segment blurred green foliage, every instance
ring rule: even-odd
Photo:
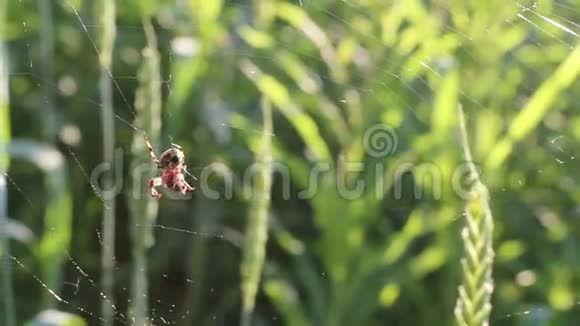
[[[247,223],[255,209],[241,181],[262,145],[261,100],[272,103],[273,132],[270,149],[274,160],[287,167],[292,181],[288,197],[283,169],[274,168],[265,261],[253,319],[255,325],[451,325],[461,275],[463,204],[451,177],[463,164],[456,109],[463,106],[474,159],[489,190],[491,209],[495,218],[492,325],[572,325],[578,320],[580,207],[580,94],[579,0],[487,1],[274,0],[236,1],[206,0],[172,1],[136,0],[116,2],[117,27],[113,62],[116,144],[122,151],[122,188],[116,199],[115,312],[120,325],[131,305],[135,252],[153,243],[144,232],[137,242],[130,238],[141,227],[130,214],[133,196],[131,163],[148,159],[132,123],[147,130],[159,112],[143,99],[162,100],[161,136],[154,136],[157,154],[174,142],[183,147],[190,172],[198,178],[192,200],[160,200],[154,244],[146,252],[149,314],[156,325],[167,321],[185,325],[239,324],[242,301],[240,270]],[[97,1],[67,0],[50,2],[54,44],[51,62],[47,63],[40,31],[46,22],[35,1],[7,2],[7,21],[1,23],[2,40],[9,64],[9,112],[1,105],[0,126],[11,125],[10,138],[3,128],[0,133],[14,150],[9,171],[9,216],[27,226],[36,236],[26,242],[12,241],[11,253],[22,265],[12,264],[18,325],[58,303],[58,309],[81,315],[90,324],[99,324],[100,270],[102,199],[91,185],[90,174],[103,161],[99,95],[100,59],[94,45],[101,29]],[[378,125],[389,125],[398,140],[390,153],[376,157],[363,142],[369,129]],[[152,18],[159,56],[145,57],[152,52],[141,21]],[[314,196],[302,196],[313,180],[312,170],[325,165]],[[200,177],[212,165],[226,166],[223,179],[213,174],[208,180]],[[60,130],[54,143],[42,132],[53,118]],[[354,189],[357,182],[366,182],[363,194],[349,197],[338,189]],[[156,62],[161,78],[161,94],[149,93],[159,81],[149,63]],[[224,198],[230,172],[236,185],[231,198]],[[203,188],[204,180],[222,196],[213,200]],[[442,177],[439,197],[436,181],[428,181],[434,168]],[[50,296],[40,279],[64,301],[39,299]],[[55,155],[66,159],[57,168],[46,161]]]

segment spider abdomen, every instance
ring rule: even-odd
[[[149,141],[146,138],[146,143],[149,150],[151,158],[158,168],[162,170],[161,176],[153,179],[149,180],[149,185],[151,196],[158,199],[161,198],[161,194],[154,188],[160,183],[164,188],[179,192],[184,195],[189,191],[193,191],[195,188],[188,184],[184,177],[183,173],[186,172],[185,157],[183,152],[180,146],[173,144],[171,148],[163,152],[159,159],[157,158]]]
[[[159,163],[161,169],[172,169],[176,168],[184,163],[184,156],[183,151],[177,148],[171,148],[162,153],[160,158]]]

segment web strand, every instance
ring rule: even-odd
[[[99,63],[101,66],[107,73],[109,77],[115,86],[127,107],[134,117],[136,117],[136,113],[133,109],[131,105],[122,91],[121,87],[113,76],[112,72],[110,70],[106,65],[102,64],[100,58],[101,58],[101,54],[98,48],[95,43],[91,37],[89,32],[87,28],[77,10],[75,6],[69,1],[67,2],[70,6],[75,14],[80,24],[88,39],[99,58]]]
[[[106,209],[110,209],[111,208],[107,205],[105,200],[102,194],[92,182],[86,170],[80,162],[77,157],[74,153],[71,148],[67,146],[67,150],[78,166],[83,175],[88,182],[92,189],[94,193],[99,199],[103,204],[103,205]]]
[[[61,303],[65,304],[82,313],[92,318],[97,319],[101,322],[105,323],[108,321],[98,316],[97,316],[86,309],[82,307],[74,305],[68,301],[64,299],[57,294],[49,287],[37,276],[29,270],[28,270],[24,264],[19,261],[16,257],[10,255],[10,258],[17,264],[18,264],[21,269],[29,273],[37,283],[43,287],[54,299]]]

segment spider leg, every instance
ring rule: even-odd
[[[185,164],[181,169],[180,173],[175,176],[175,188],[183,195],[184,195],[189,191],[193,191],[194,188],[186,182],[185,178],[182,172],[186,172],[185,168]]]
[[[148,138],[145,134],[144,139],[145,137],[146,146],[148,147],[150,154],[150,156],[155,165],[160,166],[160,162],[156,155],[152,146],[148,139]]]
[[[183,170],[182,168],[183,172],[184,172],[188,175],[190,175],[193,179],[197,181],[198,179],[193,175],[189,172],[187,170],[187,165],[184,164],[183,166]]]
[[[184,195],[188,192],[190,192],[194,190],[194,188],[185,181],[184,182],[183,180],[181,184],[177,186],[179,193],[180,193],[183,195]]]
[[[182,182],[185,189],[183,190],[186,191],[193,191],[195,188],[189,184],[187,182],[183,176],[182,178]],[[196,180],[198,179],[187,171],[187,165],[184,164],[182,168],[182,171],[191,176]]]
[[[190,191],[190,192],[194,190],[195,188],[189,184],[188,185],[187,181],[183,180],[183,188],[184,186],[183,192]]]
[[[149,183],[150,195],[154,198],[158,199],[161,198],[162,194],[158,192],[155,188],[156,186],[161,184],[162,181],[160,177],[155,178],[151,179],[150,178]]]

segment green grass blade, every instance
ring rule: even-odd
[[[49,1],[42,0],[38,0],[37,3],[39,10],[41,27],[39,30],[40,34],[39,38],[41,55],[40,54],[41,66],[41,75],[43,80],[44,112],[42,121],[44,125],[43,127],[44,139],[49,142],[56,140],[58,130],[56,109],[55,105],[53,87],[49,86],[54,84],[54,40],[52,7],[53,3]]]
[[[112,59],[116,34],[115,16],[115,0],[104,0],[99,3],[99,21],[102,25],[100,42],[101,52],[99,57],[101,69],[100,73],[99,88],[102,105],[102,126],[103,160],[112,167],[114,160],[115,143],[113,89],[110,73],[112,69]],[[110,301],[108,303],[104,297],[101,301],[101,317],[106,320],[105,325],[111,325],[114,315],[114,267],[115,245],[115,213],[116,209],[114,193],[103,192],[104,204],[102,227],[103,243],[101,262],[102,273],[101,278],[103,295]],[[103,178],[104,189],[112,189],[113,179],[112,174],[108,173]]]
[[[516,117],[512,123],[506,136],[498,142],[493,149],[486,163],[488,167],[497,168],[504,162],[511,152],[515,144],[520,141],[527,135],[537,126],[552,107],[559,94],[572,84],[580,73],[580,46],[577,46],[562,63],[551,76],[546,79],[543,83],[536,91],[526,105]]]
[[[0,271],[1,275],[0,286],[0,293],[2,304],[0,308],[1,313],[0,321],[8,326],[12,326],[16,325],[14,305],[14,298],[12,284],[12,276],[11,263],[9,259],[10,252],[8,235],[4,231],[8,222],[7,193],[6,179],[5,174],[9,165],[9,157],[7,148],[10,141],[10,137],[11,133],[10,128],[9,103],[8,66],[7,52],[5,48],[4,40],[5,36],[1,33],[0,38],[0,260]],[[0,0],[0,27],[5,26],[6,21],[6,0]]]
[[[3,230],[6,230],[8,222],[7,215],[7,194],[6,179],[4,172],[0,171],[0,244],[1,272],[0,291],[2,299],[2,305],[0,310],[2,313],[2,321],[5,325],[10,326],[16,325],[15,321],[14,298],[12,284],[12,273],[10,261],[10,254],[8,234]]]
[[[445,142],[449,138],[449,134],[456,122],[456,111],[458,100],[460,82],[459,77],[460,75],[458,70],[454,69],[441,78],[441,85],[437,93],[431,117],[431,125],[433,129],[433,134],[436,139],[441,142]]]
[[[134,178],[133,182],[134,188],[130,197],[130,204],[132,232],[132,254],[133,258],[132,279],[132,294],[131,309],[136,325],[146,324],[148,313],[147,295],[148,291],[147,276],[147,259],[146,252],[154,243],[152,227],[148,226],[155,223],[158,211],[158,201],[150,199],[146,186],[146,180],[142,180],[140,171],[145,167],[151,166],[149,151],[145,143],[144,134],[137,130],[134,134],[132,148],[133,160],[131,164],[131,169]],[[161,87],[160,62],[155,31],[149,19],[144,17],[143,21],[146,37],[147,45],[143,50],[143,60],[138,73],[139,86],[136,92],[135,107],[138,115],[135,124],[147,133],[149,139],[155,149],[159,149],[160,141],[162,96]]]
[[[40,264],[42,278],[47,287],[59,296],[62,289],[63,267],[68,256],[68,251],[72,235],[72,198],[66,168],[62,154],[52,147],[33,141],[15,139],[10,143],[9,150],[11,157],[30,162],[40,168],[44,175],[45,190],[48,195],[44,221],[44,231],[35,251]],[[54,296],[46,292],[43,299],[44,308],[54,307],[56,303]]]
[[[249,60],[241,60],[239,66],[241,70],[247,78],[254,82],[256,86],[265,97],[274,104],[290,122],[302,138],[317,159],[321,161],[331,161],[331,156],[330,151],[320,133],[316,122],[297,105],[291,100],[290,95],[287,89],[282,83],[272,76],[264,73],[253,63]]]
[[[9,156],[7,150],[8,143],[10,142],[11,132],[9,106],[9,85],[8,52],[5,43],[5,35],[3,34],[3,30],[0,30],[0,107],[0,172],[7,172],[9,164]],[[0,0],[0,26],[5,26],[6,14],[6,6],[7,4],[5,0]]]
[[[271,279],[264,282],[264,290],[266,294],[270,298],[277,309],[283,317],[286,325],[291,326],[306,326],[311,325],[306,316],[300,304],[298,294],[296,290],[292,285],[285,281],[280,279]]]
[[[271,105],[265,97],[262,101],[263,123],[263,133],[261,139],[261,146],[256,151],[256,161],[254,167],[257,171],[255,180],[253,197],[251,200],[246,229],[243,258],[241,263],[242,291],[242,300],[241,325],[248,326],[251,324],[251,319],[255,304],[257,292],[266,255],[266,247],[268,227],[268,218],[270,203],[270,197],[272,177],[272,159],[271,136],[273,132],[273,127]]]

